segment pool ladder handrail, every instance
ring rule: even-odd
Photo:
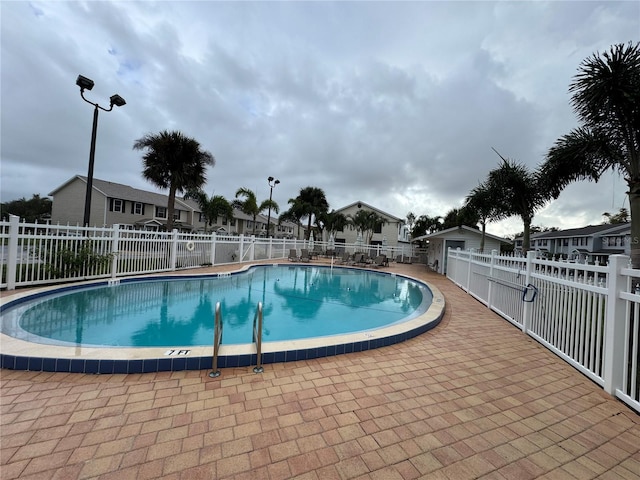
[[[256,345],[257,362],[256,367],[253,368],[254,373],[262,373],[264,370],[262,366],[262,354],[261,350],[262,342],[263,316],[263,309],[262,302],[258,302],[256,313],[255,312],[253,323],[253,341]]]
[[[222,341],[223,325],[222,319],[221,306],[220,302],[217,302],[215,308],[214,332],[213,345],[213,349],[212,370],[208,376],[214,378],[220,376],[221,373],[219,369],[217,364],[220,345]]]

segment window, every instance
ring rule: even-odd
[[[373,233],[378,233],[378,234],[382,233],[382,223],[379,223],[375,225]]]
[[[167,208],[165,207],[156,207],[156,215],[154,215],[158,218],[167,218]]]
[[[144,204],[140,202],[132,202],[131,213],[137,215],[144,215]]]
[[[124,213],[124,201],[120,199],[117,199],[113,198],[111,199],[110,200],[110,211],[116,212],[120,212]]]
[[[173,218],[175,220],[180,220],[181,212],[181,211],[176,209],[175,211],[174,209]]]

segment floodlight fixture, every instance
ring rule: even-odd
[[[114,105],[118,107],[125,106],[126,102],[120,95],[116,94],[110,97],[110,103],[112,107]]]
[[[83,90],[92,90],[93,86],[94,86],[94,82],[90,79],[79,74],[76,81],[76,85],[80,87],[82,91]]]

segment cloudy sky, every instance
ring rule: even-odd
[[[87,98],[108,108],[110,95],[118,92],[128,104],[99,116],[94,177],[156,192],[156,188],[141,177],[141,152],[131,149],[135,140],[148,133],[177,129],[199,141],[216,159],[204,191],[232,199],[240,186],[252,189],[261,201],[269,197],[268,175],[281,180],[272,195],[282,208],[306,186],[322,187],[332,209],[361,200],[403,219],[408,212],[435,216],[462,205],[465,197],[500,161],[492,149],[536,169],[555,140],[578,125],[569,101],[568,87],[581,62],[594,53],[640,38],[640,1],[568,1],[260,2],[169,1],[151,2],[1,2],[1,201],[47,194],[76,174],[87,175],[93,107],[82,101],[75,80],[79,73],[96,81]],[[568,228],[603,222],[602,214],[627,206],[624,179],[612,171],[598,183],[573,184],[556,200],[537,213],[533,224]],[[502,236],[522,231],[521,221],[516,218],[489,225],[488,231]]]

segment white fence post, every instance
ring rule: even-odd
[[[252,261],[254,261],[255,257],[255,245],[256,239],[255,235],[252,235],[251,238],[250,252],[250,256],[249,260]]]
[[[239,250],[238,261],[241,262],[243,261],[244,257],[244,242],[245,238],[244,234],[242,234],[240,235],[239,244]]]
[[[525,289],[531,282],[531,277],[533,266],[533,261],[535,257],[536,251],[532,250],[527,251],[526,262]],[[522,330],[524,333],[528,333],[532,312],[531,308],[532,304],[531,302],[524,302],[522,324]],[[524,301],[526,294],[523,291],[523,301]]]
[[[117,276],[118,257],[119,253],[118,254],[119,246],[119,240],[120,224],[114,224],[112,228],[113,228],[112,240],[111,245],[112,262],[111,269],[111,276],[114,280]]]
[[[171,239],[170,270],[176,270],[177,261],[178,239],[178,229],[173,229],[171,233],[172,234]]]
[[[607,306],[605,320],[604,357],[603,374],[604,388],[607,393],[615,396],[616,389],[621,388],[623,383],[625,340],[625,303],[620,294],[625,286],[625,280],[621,273],[622,269],[628,267],[629,257],[625,255],[611,255],[609,259],[608,290]]]
[[[472,252],[468,250],[467,255],[468,261],[467,268],[468,266],[467,273],[466,284],[464,288],[468,293],[470,289],[471,274],[472,272]],[[459,256],[461,250],[458,246],[457,251]]]
[[[9,235],[9,239],[7,247],[8,248],[7,267],[7,290],[14,290],[16,282],[17,260],[18,243],[19,223],[20,217],[14,215],[10,215]]]
[[[491,250],[491,257],[489,271],[489,278],[493,280],[495,261],[496,263],[496,257],[498,253],[496,249]],[[493,281],[489,281],[487,299],[487,307],[491,308],[493,304]]]
[[[210,260],[211,265],[215,265],[216,246],[217,240],[217,234],[214,232],[212,232],[212,236],[211,243],[212,241],[211,247],[211,251]]]

